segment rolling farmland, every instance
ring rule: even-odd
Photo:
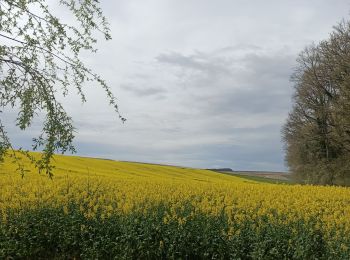
[[[78,157],[64,156],[55,156],[55,171],[52,179],[34,172],[27,173],[23,179],[15,170],[15,165],[8,160],[0,166],[0,258],[93,258],[108,259],[112,258],[125,259],[191,259],[195,258],[222,259],[248,258],[253,259],[270,258],[306,259],[339,258],[348,259],[350,255],[350,188],[300,185],[270,184],[206,170]]]

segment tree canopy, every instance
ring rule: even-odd
[[[295,93],[293,98],[294,106],[283,129],[283,138],[285,142],[287,163],[296,179],[309,183],[350,185],[350,179],[350,21],[341,21],[334,29],[327,40],[307,47],[299,56],[297,61],[298,65],[292,77],[295,87]]]
[[[62,0],[58,1],[36,0],[0,0],[0,37],[1,41],[0,50],[0,116],[6,107],[15,108],[18,113],[16,124],[20,129],[25,130],[30,126],[36,116],[43,115],[44,118],[40,135],[33,138],[33,150],[43,150],[41,158],[35,162],[39,170],[51,174],[52,167],[50,163],[54,153],[74,152],[73,140],[75,129],[71,118],[57,98],[58,93],[65,95],[74,90],[80,95],[82,102],[86,101],[83,89],[84,83],[92,81],[104,89],[109,102],[114,108],[121,120],[126,121],[120,114],[118,109],[117,100],[104,80],[85,65],[80,58],[82,50],[93,53],[97,51],[95,47],[97,40],[96,32],[102,34],[106,40],[110,40],[111,36],[108,23],[97,0]],[[3,122],[0,117],[0,160],[8,153],[16,159],[16,153]],[[57,4],[70,15],[68,24],[54,12]],[[21,171],[21,164],[18,164]]]

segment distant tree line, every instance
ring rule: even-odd
[[[350,21],[341,21],[334,29],[327,40],[322,41],[317,45],[313,44],[301,52],[297,60],[297,66],[292,77],[295,88],[293,99],[294,105],[283,128],[282,133],[286,151],[286,161],[295,179],[306,183],[348,185],[350,184]]]

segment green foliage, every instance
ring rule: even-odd
[[[88,81],[94,81],[105,90],[109,102],[114,108],[122,121],[126,120],[120,116],[116,100],[106,83],[102,78],[84,65],[79,56],[82,51],[96,52],[94,46],[97,40],[93,33],[97,31],[103,34],[106,40],[111,39],[108,24],[97,1],[75,0],[61,0],[56,3],[67,9],[73,19],[70,25],[55,16],[53,11],[54,3],[49,4],[48,0],[1,0],[0,5],[0,36],[1,40],[0,51],[0,113],[7,107],[17,108],[19,112],[16,123],[20,129],[25,130],[31,125],[33,118],[39,114],[43,115],[44,119],[41,135],[33,139],[33,149],[43,149],[43,157],[36,162],[38,169],[50,174],[52,169],[50,162],[54,152],[64,153],[68,151],[74,152],[73,140],[75,131],[71,118],[57,99],[58,91],[65,96],[74,89],[79,93],[82,102],[86,102],[82,86]],[[0,120],[0,159],[2,159],[9,149],[13,149],[4,125]],[[13,159],[18,159],[12,152]]]
[[[335,236],[327,239],[312,219],[308,221],[301,219],[286,225],[271,223],[270,218],[262,216],[254,220],[250,220],[229,222],[226,215],[210,216],[199,212],[194,215],[189,215],[193,209],[189,203],[186,207],[177,210],[178,218],[188,218],[184,223],[174,219],[166,223],[163,220],[169,208],[165,205],[159,205],[145,212],[136,212],[125,215],[115,214],[106,219],[99,217],[92,219],[85,218],[75,206],[71,204],[69,214],[64,213],[61,209],[46,208],[24,211],[20,214],[13,212],[6,222],[0,223],[0,258],[53,259],[149,259],[349,259],[350,253],[349,249],[350,241],[349,237]]]

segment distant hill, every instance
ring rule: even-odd
[[[234,171],[230,168],[210,168],[205,170],[208,170],[220,172],[232,172]]]

